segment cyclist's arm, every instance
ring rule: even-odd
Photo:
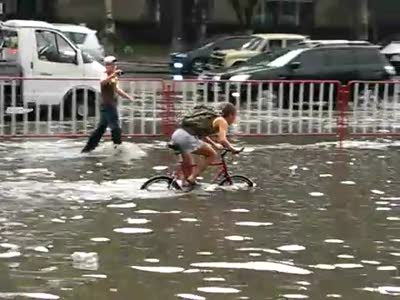
[[[222,118],[216,121],[216,125],[218,128],[218,142],[224,146],[226,148],[232,151],[232,152],[236,152],[236,150],[227,139],[228,130],[229,126],[225,119]]]
[[[206,142],[212,145],[212,147],[218,150],[222,150],[222,148],[221,144],[216,143],[216,142],[209,137],[205,137],[204,140]]]

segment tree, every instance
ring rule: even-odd
[[[230,3],[233,8],[240,23],[242,25],[247,28],[251,27],[254,14],[256,6],[259,4],[259,0],[230,0]]]
[[[105,13],[106,15],[105,32],[106,50],[108,54],[113,54],[115,51],[115,34],[116,36],[115,27],[115,22],[113,14],[113,0],[104,0]]]

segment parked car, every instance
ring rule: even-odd
[[[196,49],[185,52],[173,53],[170,56],[171,60],[170,67],[172,74],[177,75],[197,75],[201,73],[204,69],[207,61],[209,57],[215,50],[238,49],[249,42],[253,38],[250,36],[229,36],[215,39]]]
[[[98,81],[84,80],[98,78],[105,72],[105,68],[89,56],[84,54],[80,49],[54,26],[46,22],[18,20],[10,20],[0,24],[0,76],[8,78],[16,77],[24,79],[12,81],[7,80],[2,82],[4,89],[4,94],[0,96],[5,100],[4,109],[11,106],[27,106],[35,109],[41,106],[46,109],[50,104],[55,110],[62,105],[66,116],[72,116],[72,108],[76,107],[76,116],[83,107],[86,92],[89,108],[89,113],[94,115],[96,94],[100,92]],[[72,105],[74,92],[76,92],[76,105]],[[58,78],[61,80],[49,80],[53,78]]]
[[[292,46],[306,40],[306,36],[294,34],[254,34],[251,42],[241,49],[237,50],[220,51],[220,50],[215,51],[210,57],[208,65],[208,69],[214,70],[223,68],[236,67],[245,63],[249,59],[263,52],[272,52],[276,50]]]
[[[387,58],[395,68],[397,74],[400,74],[400,41],[392,41],[392,42],[382,49],[381,53],[387,57]]]
[[[268,63],[263,63],[247,66],[229,71],[214,77],[214,79],[227,80],[233,83],[249,81],[294,80],[331,80],[340,81],[343,85],[356,80],[369,81],[390,80],[395,74],[394,68],[380,52],[378,47],[370,45],[349,45],[309,45],[292,50],[287,53]],[[241,98],[245,99],[247,94],[247,89],[238,91],[234,90],[229,91],[231,95],[235,94]],[[289,89],[285,90],[284,106],[288,108],[289,102],[288,98]],[[256,99],[259,85],[253,87],[251,92],[252,98]],[[314,90],[315,95],[318,95],[318,90]],[[262,89],[268,89],[267,84]],[[241,88],[246,89],[245,84]],[[295,94],[299,90],[294,90]]]
[[[66,24],[54,24],[59,30],[63,32],[65,36],[66,36],[80,48],[80,49],[89,54],[97,61],[102,62],[105,55],[105,51],[103,46],[101,45],[97,36],[97,31],[91,29],[87,27],[82,25]]]

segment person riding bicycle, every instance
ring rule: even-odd
[[[199,111],[191,116],[183,119],[181,126],[172,135],[171,140],[171,144],[178,149],[182,157],[183,168],[183,172],[187,182],[191,185],[195,185],[197,177],[205,171],[210,164],[217,160],[217,154],[216,150],[228,149],[234,153],[240,152],[230,144],[227,138],[228,130],[229,126],[235,122],[237,115],[237,111],[234,105],[227,103],[222,106],[220,115],[203,106],[198,107]],[[192,154],[198,155],[203,158],[198,164],[196,168],[193,168],[194,163]],[[193,121],[202,122],[202,125],[197,126]]]

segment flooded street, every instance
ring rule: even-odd
[[[169,192],[147,192],[138,190],[144,181],[174,161],[174,155],[167,150],[163,141],[126,143],[120,153],[114,153],[109,143],[88,156],[79,155],[85,140],[3,141],[0,145],[0,299],[138,299],[142,300],[169,299],[333,299],[337,298],[357,300],[374,299],[394,299],[400,295],[400,207],[400,142],[384,140],[347,141],[340,150],[335,141],[280,139],[238,140],[238,144],[247,147],[246,152],[230,162],[232,172],[247,175],[256,182],[257,187],[251,190],[221,190],[208,183],[188,194]],[[207,175],[205,182],[211,182]]]

